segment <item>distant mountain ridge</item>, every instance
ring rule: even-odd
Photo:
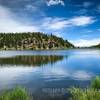
[[[99,44],[89,47],[91,48],[100,48],[100,43]]]
[[[10,33],[8,34],[4,33],[0,33],[0,49],[3,50],[36,50],[51,49],[62,49],[71,48],[75,48],[73,47],[75,46],[66,40],[64,40],[64,39],[51,34],[52,35],[48,35],[40,32],[29,32],[27,33]]]

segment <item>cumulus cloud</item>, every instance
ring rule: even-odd
[[[97,39],[90,39],[92,40],[86,39],[82,39],[71,41],[69,42],[72,42],[75,46],[80,47],[87,47],[99,44],[100,42],[100,38],[95,38]]]
[[[26,32],[30,31],[28,32],[34,31],[38,31],[38,28],[37,27],[32,25],[28,25],[27,23],[22,23],[14,19],[15,16],[14,15],[10,10],[11,9],[5,8],[7,7],[0,6],[0,32]]]
[[[63,6],[65,5],[63,0],[49,0],[47,3],[48,6],[57,5],[59,4]]]
[[[95,22],[94,18],[89,16],[77,16],[79,17],[74,17],[69,19],[61,18],[45,18],[43,22],[42,26],[45,27],[49,29],[58,30],[62,29],[66,27],[79,26],[85,26],[89,24],[91,24]]]

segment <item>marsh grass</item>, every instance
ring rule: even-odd
[[[98,89],[100,89],[100,77],[99,76],[95,76],[97,77],[93,79],[91,83],[91,88]]]
[[[91,88],[84,89],[78,88],[74,88],[74,87],[70,89],[70,92],[72,96],[71,95],[71,100],[100,100],[100,77],[97,76],[96,78],[92,80],[90,87]]]
[[[90,88],[92,89],[87,89],[85,90],[77,88],[73,88],[69,91],[71,91],[72,96],[71,100],[100,100],[100,91],[98,91],[94,89]]]
[[[4,91],[0,96],[0,100],[30,100],[30,97],[25,88],[17,87],[16,88],[12,90]]]
[[[69,90],[71,94],[71,96],[70,100],[100,100],[100,77],[97,76],[96,78],[92,80],[90,87],[85,89],[78,88],[74,88],[74,87],[70,89]],[[16,88],[11,90],[5,91],[2,93],[1,92],[0,99],[1,100],[31,100],[31,99],[28,93],[25,88],[20,87],[16,87]]]

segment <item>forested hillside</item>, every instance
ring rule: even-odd
[[[90,48],[100,48],[100,44],[96,44],[98,45],[91,46]]]
[[[27,32],[29,33],[0,33],[0,49],[3,50],[33,50],[48,49],[60,49],[73,48],[74,46],[66,40],[63,40],[63,39],[51,34],[51,35],[44,34],[39,32],[31,32],[33,33]]]

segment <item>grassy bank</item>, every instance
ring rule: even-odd
[[[0,100],[30,100],[30,96],[29,95],[25,89],[20,87],[16,87],[15,89],[7,91],[3,91],[5,92],[1,93],[0,98]]]
[[[100,77],[97,76],[96,78],[92,80],[90,87],[85,89],[77,88],[71,88],[70,90],[71,96],[70,100],[100,100]],[[26,90],[25,88],[18,87],[12,90],[4,91],[5,92],[1,93],[0,98],[0,100],[31,100],[31,98],[29,94]]]
[[[100,100],[100,77],[97,76],[96,78],[92,80],[91,85],[90,87],[85,89],[75,88],[70,89],[70,93],[72,94],[71,100]]]

